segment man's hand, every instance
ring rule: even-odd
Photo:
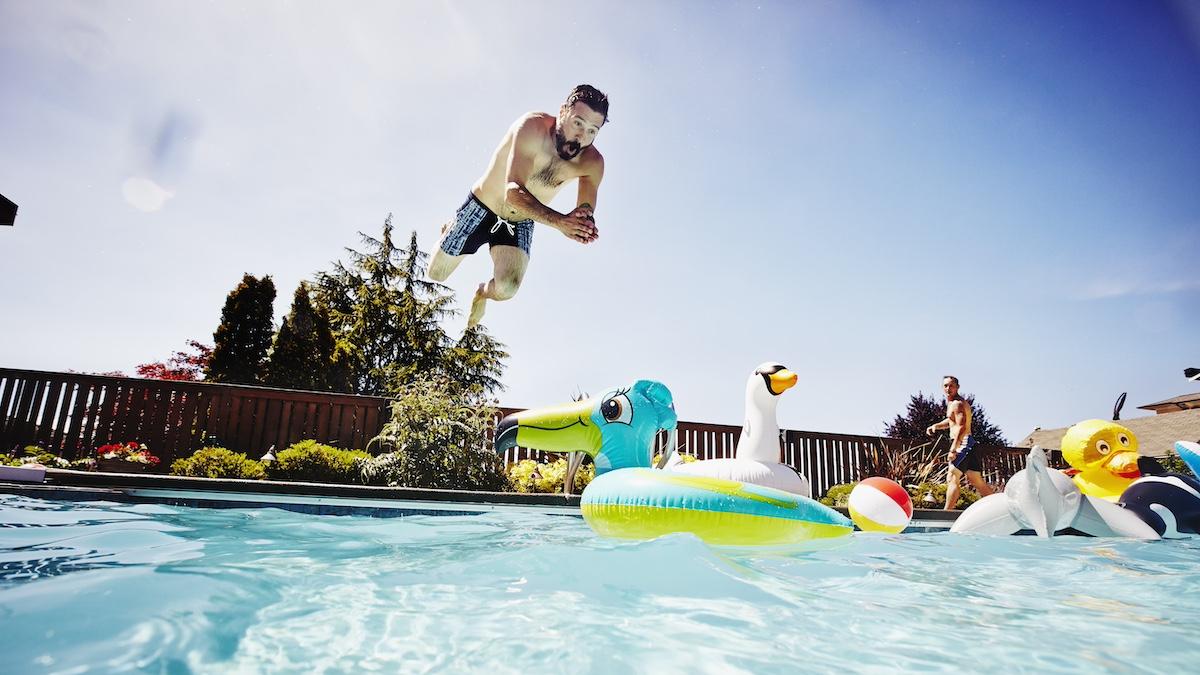
[[[936,430],[936,425],[931,425],[926,428],[925,432],[927,436],[933,436]]]
[[[558,220],[556,227],[566,236],[581,243],[589,243],[598,237],[598,231],[595,225],[592,208],[586,205],[581,205]]]
[[[948,453],[947,458],[948,462],[953,463],[956,458],[958,453],[957,452],[952,450]]]

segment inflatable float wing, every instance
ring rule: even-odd
[[[1194,477],[1200,478],[1200,443],[1181,441],[1175,442],[1175,450],[1191,471]]]

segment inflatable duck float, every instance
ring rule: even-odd
[[[639,380],[628,386],[610,389],[593,398],[553,407],[527,410],[507,416],[496,425],[495,448],[499,453],[516,446],[552,452],[583,452],[593,458],[597,475],[581,494],[581,509],[586,522],[601,535],[629,539],[648,539],[676,532],[691,532],[709,544],[739,546],[792,544],[812,539],[843,536],[853,532],[853,523],[839,512],[798,494],[745,482],[651,468],[652,448],[658,431],[675,429],[677,419],[669,389],[659,381]]]
[[[1115,501],[1141,474],[1138,464],[1139,457],[1137,440],[1130,430],[1119,424],[1096,419],[1081,422],[1069,428],[1061,441],[1061,451],[1064,459],[1077,471],[1071,479],[1084,495]]]
[[[747,380],[745,390],[745,420],[736,449],[735,457],[666,465],[672,470],[681,474],[711,477],[760,485],[811,498],[811,488],[808,480],[789,465],[781,463],[780,429],[777,422],[776,411],[780,395],[797,384],[798,376],[780,363],[767,362],[757,367]]]
[[[1200,533],[1200,482],[1193,476],[1165,472],[1152,458],[1137,458],[1137,439],[1126,427],[1110,422],[1089,420],[1069,429],[1063,440],[1063,454],[1078,471],[1073,477],[1049,467],[1043,450],[1036,446],[1030,451],[1025,468],[1010,478],[1004,492],[986,496],[961,513],[950,532],[1012,535],[1022,530],[1032,530],[1040,537],[1050,537],[1065,530],[1100,537],[1126,537],[1144,539],[1191,537]],[[1200,445],[1181,442],[1175,448],[1194,473],[1200,469]]]

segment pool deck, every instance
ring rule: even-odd
[[[128,474],[48,469],[42,483],[0,482],[0,492],[47,499],[121,501],[215,508],[276,508],[321,515],[361,515],[375,517],[400,517],[410,515],[466,515],[502,511],[551,514],[580,517],[579,495],[480,492],[393,487],[360,486],[340,484],[197,478],[149,474]],[[906,532],[947,531],[960,512],[917,509]]]

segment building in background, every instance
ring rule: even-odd
[[[1120,424],[1131,430],[1137,438],[1140,454],[1155,457],[1162,457],[1172,450],[1176,441],[1187,441],[1200,442],[1200,392],[1173,397],[1162,401],[1139,406],[1139,409],[1154,411],[1155,415],[1121,420]],[[1061,440],[1068,428],[1052,429],[1036,429],[1019,442],[1017,447],[1031,447],[1036,444],[1049,451],[1060,450]]]

